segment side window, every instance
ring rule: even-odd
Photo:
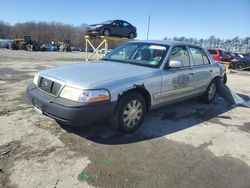
[[[172,61],[180,61],[182,63],[183,67],[189,67],[190,65],[188,52],[185,46],[176,46],[178,47],[174,47],[172,50],[169,58],[169,62]]]
[[[121,25],[120,21],[116,21],[112,23],[113,26],[120,27]]]
[[[193,59],[194,65],[201,65],[210,64],[209,60],[207,56],[203,50],[199,48],[190,47],[190,49]]]
[[[123,22],[123,27],[129,27],[130,26],[127,22]]]

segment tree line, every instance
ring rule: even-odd
[[[0,21],[0,39],[12,39],[23,38],[24,35],[31,35],[33,40],[37,42],[43,43],[50,43],[53,41],[58,42],[66,40],[70,40],[72,45],[80,47],[84,47],[84,36],[86,32],[86,25],[76,26],[54,22],[46,23],[48,22],[37,22],[39,23],[34,22],[18,23],[14,25],[11,25],[2,21]]]
[[[249,53],[250,51],[250,37],[240,38],[237,36],[231,39],[223,39],[217,38],[214,36],[210,36],[209,38],[205,39],[189,38],[185,37],[181,36],[183,37],[175,37],[171,38],[165,37],[164,40],[172,40],[176,41],[189,42],[194,44],[203,46],[205,48],[215,48],[222,49],[228,52],[234,52]]]
[[[0,39],[10,39],[23,38],[24,35],[31,35],[33,40],[42,43],[51,43],[52,41],[59,42],[66,40],[64,39],[70,40],[73,46],[83,47],[85,46],[84,39],[86,32],[87,25],[83,24],[80,26],[76,26],[54,22],[46,23],[48,22],[34,22],[18,23],[14,25],[11,25],[0,20]],[[200,45],[206,48],[218,48],[226,50],[224,51],[242,52],[246,53],[250,52],[250,37],[240,38],[237,36],[231,39],[221,39],[214,36],[210,36],[210,37],[206,39],[188,38],[183,36],[181,37],[172,37],[174,38],[165,37],[164,40],[173,40],[178,41],[189,42],[195,44]]]

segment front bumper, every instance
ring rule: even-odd
[[[76,102],[61,98],[52,96],[38,89],[36,85],[32,83],[27,86],[26,93],[28,98],[32,105],[41,111],[43,114],[63,123],[70,125],[77,126],[86,125],[99,122],[105,120],[113,115],[116,106],[116,102],[100,102],[91,104]]]
[[[95,29],[91,30],[87,30],[86,34],[89,35],[97,35],[101,34],[101,30],[99,29]]]

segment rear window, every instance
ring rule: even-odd
[[[205,65],[210,63],[207,56],[203,50],[199,48],[194,47],[190,47],[190,49],[193,59],[194,65]]]
[[[212,55],[216,55],[217,53],[217,51],[216,50],[208,49],[208,52]]]

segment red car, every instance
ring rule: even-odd
[[[215,61],[223,61],[223,51],[219,49],[208,49],[208,51]]]

